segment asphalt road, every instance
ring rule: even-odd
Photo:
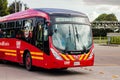
[[[52,70],[52,71],[50,70],[36,69],[35,70],[31,72],[26,70],[26,69],[22,67],[17,64],[11,63],[4,64],[0,64],[0,80],[120,80],[120,47],[110,46],[103,46],[95,45],[95,65],[91,67],[75,68],[69,68],[68,70],[62,71]]]

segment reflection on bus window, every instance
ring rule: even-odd
[[[38,28],[37,39],[38,41],[42,41],[42,25],[40,24],[38,24]]]
[[[0,38],[4,37],[3,36],[3,32],[0,28]]]
[[[26,21],[25,22],[24,28],[25,26],[24,34],[25,38],[32,37],[33,25],[32,23],[34,22],[30,19]]]

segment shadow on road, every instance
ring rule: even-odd
[[[49,70],[48,69],[36,68],[33,72],[40,74],[44,74],[49,75],[57,76],[70,75],[86,75],[90,73],[80,71],[76,71],[73,69],[74,70],[69,69],[65,70],[59,70],[55,69]]]
[[[0,67],[7,67],[17,70],[21,71],[27,74],[32,74],[30,73],[34,74],[32,73],[40,75],[43,74],[41,75],[54,76],[61,76],[65,75],[63,76],[68,75],[68,76],[71,75],[89,75],[89,73],[84,71],[81,69],[81,72],[79,67],[79,70],[75,70],[78,68],[64,70],[52,69],[51,70],[47,69],[40,68],[34,67],[35,68],[31,71],[27,71],[24,67],[25,66],[21,66],[17,63],[9,62],[5,63],[0,64]]]

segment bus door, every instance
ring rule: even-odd
[[[43,48],[43,27],[41,23],[37,23],[36,30],[36,37],[35,35],[36,39],[35,44],[39,49],[43,50],[44,46]]]
[[[36,39],[35,40],[35,44],[39,49],[43,51],[47,54],[49,54],[49,49],[48,36],[48,30],[47,25],[46,25],[44,20],[42,18],[41,20],[39,19],[37,23],[37,25],[34,33],[37,33],[35,35]]]

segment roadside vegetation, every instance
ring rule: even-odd
[[[108,43],[108,37],[93,37],[93,39],[94,43],[99,44],[120,44],[120,36],[112,36],[114,37],[110,37],[110,43]]]
[[[92,29],[93,35],[94,43],[101,44],[120,44],[120,35],[116,36],[115,37],[114,35],[109,37],[108,38],[107,33],[120,33],[120,27],[119,29],[120,26],[112,25],[112,26],[108,24],[107,25],[103,24],[102,26],[102,23],[98,25],[92,25]],[[118,22],[117,18],[116,17],[112,12],[112,14],[108,14],[104,13],[100,15],[91,23],[97,22],[96,21],[100,22],[104,21],[108,22],[106,21],[110,21],[113,22],[111,21],[115,22],[114,21]],[[109,28],[107,28],[108,25]],[[116,28],[117,26],[117,30]]]

